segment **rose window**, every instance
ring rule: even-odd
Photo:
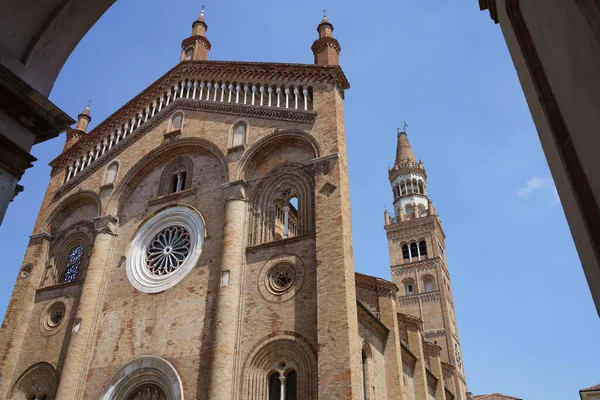
[[[63,282],[72,282],[76,277],[79,271],[80,267],[83,257],[84,250],[82,245],[78,245],[70,250],[68,257],[67,263],[63,277]]]
[[[129,281],[138,290],[145,293],[155,293],[163,291],[172,287],[182,280],[194,267],[197,263],[203,248],[205,230],[202,218],[198,212],[191,207],[181,205],[164,209],[143,223],[136,232],[129,247],[126,264],[126,270]]]
[[[189,253],[191,244],[190,235],[186,228],[179,226],[173,226],[164,229],[155,235],[148,247],[146,257],[146,265],[149,271],[154,275],[166,275],[176,270],[185,260]]]
[[[271,268],[268,274],[268,285],[271,292],[279,295],[285,293],[290,290],[294,283],[295,279],[295,273],[294,269],[291,265],[285,264],[278,264]]]

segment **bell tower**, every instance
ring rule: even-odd
[[[442,348],[440,357],[446,367],[453,370],[455,392],[461,400],[467,390],[450,280],[450,275],[445,254],[445,236],[440,219],[435,210],[427,192],[427,175],[423,162],[416,160],[408,139],[405,123],[404,130],[398,130],[396,158],[393,167],[388,171],[393,197],[393,218],[386,209],[384,216],[390,256],[392,279],[399,289],[398,296],[398,311],[423,320],[423,337],[425,341],[436,344]]]

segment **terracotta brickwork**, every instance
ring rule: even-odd
[[[54,160],[51,178],[0,333],[0,398],[15,399],[41,397],[64,399],[128,399],[147,394],[157,398],[222,399],[280,399],[278,390],[295,391],[297,399],[428,399],[431,392],[436,400],[463,399],[466,389],[462,367],[455,367],[454,342],[458,342],[447,267],[442,253],[444,235],[437,215],[387,225],[394,283],[354,272],[350,205],[343,98],[349,86],[338,64],[339,44],[332,36],[333,25],[324,18],[313,48],[318,65],[305,65],[215,62],[206,60],[210,46],[204,36],[207,26],[203,15],[194,23],[193,41],[183,43],[181,64],[87,134],[88,108],[77,135],[70,134],[65,151]],[[226,78],[232,74],[264,80],[245,91],[253,100],[237,100],[223,79],[209,98],[194,98],[191,84]],[[405,263],[399,245],[414,234],[427,241],[428,255],[418,262]],[[169,90],[165,104],[144,113],[136,111],[162,90]],[[188,229],[184,218],[168,214],[173,210],[198,217],[197,225]],[[286,106],[266,106],[266,95],[285,96]],[[244,143],[233,146],[232,131],[242,121]],[[403,282],[413,278],[419,295],[405,296]],[[202,57],[185,58],[188,46],[204,45]],[[175,264],[153,264],[160,273],[146,276],[157,254]],[[170,281],[190,259],[193,263],[178,280]],[[433,291],[425,293],[425,277],[434,279]],[[115,128],[119,132],[103,142],[99,138]],[[169,233],[157,227],[165,214]],[[287,90],[267,92],[276,84]],[[167,283],[153,291],[153,281]],[[163,242],[160,253],[151,253]],[[146,229],[157,235],[145,237]],[[294,232],[288,229],[293,216]],[[171,256],[181,250],[185,256]]]

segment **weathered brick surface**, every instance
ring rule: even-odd
[[[370,398],[427,399],[426,362],[422,341],[428,330],[446,329],[453,316],[446,269],[438,268],[411,273],[419,286],[425,273],[432,274],[440,286],[437,297],[402,306],[391,282],[354,274],[352,232],[342,86],[324,80],[311,86],[314,124],[199,111],[176,101],[166,109],[171,114],[182,110],[185,116],[180,131],[166,136],[169,122],[167,117],[72,188],[59,191],[65,180],[64,166],[54,169],[33,233],[47,233],[30,242],[23,264],[33,264],[28,276],[17,281],[0,334],[1,372],[0,397],[4,398],[22,373],[37,362],[45,361],[56,367],[59,380],[58,399],[99,399],[112,375],[132,360],[145,355],[162,357],[174,366],[182,381],[184,398],[227,399],[265,398],[268,374],[288,362],[306,373],[298,378],[301,399],[363,399],[363,352],[367,353],[365,387]],[[201,256],[187,276],[175,286],[156,294],[141,293],[128,282],[126,268],[129,245],[142,223],[160,210],[177,204],[191,206],[201,214],[205,225],[205,241]],[[282,194],[288,189],[298,190],[300,208],[297,219],[302,235],[274,242],[256,233],[257,221],[272,211],[275,203],[261,206],[258,201],[270,190]],[[89,251],[78,282],[60,283],[61,253],[75,233],[87,237]],[[293,291],[282,295],[272,294],[267,287],[268,268],[279,262],[295,263],[296,281]],[[164,194],[164,171],[176,157],[185,157],[193,165],[184,192]],[[49,306],[60,299],[68,306],[63,326],[50,335],[39,327]],[[241,119],[249,125],[245,145],[229,150],[232,126]],[[417,358],[409,384],[404,381],[402,341]],[[429,217],[430,232],[424,235],[431,249],[430,260],[437,258],[436,235],[444,237],[440,227]],[[428,316],[424,327],[414,323],[407,324],[403,313],[419,316],[423,309]],[[115,160],[119,166],[115,184],[106,185],[107,167]],[[440,356],[430,371],[441,376]],[[403,262],[393,250],[392,264]],[[401,287],[402,273],[394,275],[394,281]],[[451,344],[439,343],[446,355]],[[229,281],[222,285],[223,272]]]

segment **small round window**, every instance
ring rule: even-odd
[[[142,292],[153,293],[165,290],[175,285],[185,277],[197,262],[202,250],[204,238],[204,227],[202,219],[196,210],[183,206],[178,206],[163,210],[148,220],[138,229],[131,243],[127,258],[127,275],[132,285]]]
[[[292,265],[285,263],[274,265],[268,272],[267,275],[268,283],[267,281],[268,288],[270,292],[276,295],[280,295],[286,293],[291,289],[295,282],[295,270]]]

